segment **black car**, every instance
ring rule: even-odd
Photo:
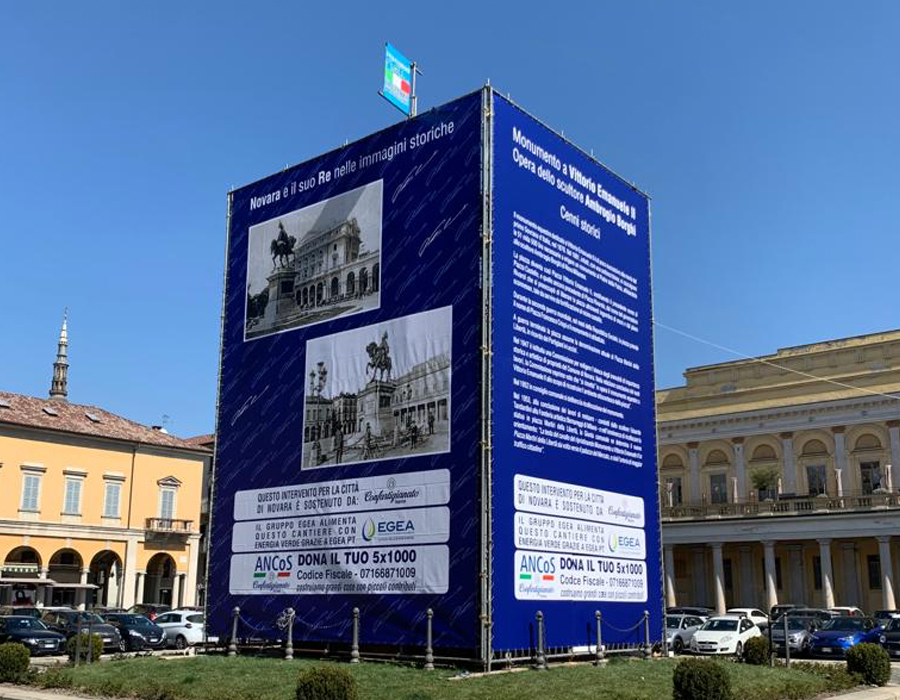
[[[810,608],[804,608],[793,608],[786,611],[778,619],[785,615],[789,618],[801,618],[817,620],[820,624],[839,616],[833,612],[826,609]]]
[[[700,606],[675,606],[666,608],[666,614],[671,615],[691,615],[701,617],[705,619],[715,614],[715,610],[711,608]]]
[[[121,651],[139,651],[145,649],[161,649],[166,647],[167,642],[164,629],[153,623],[146,616],[127,613],[112,613],[105,616],[106,621],[117,628],[121,639],[119,647]]]
[[[880,636],[879,641],[881,645],[888,653],[892,659],[900,658],[900,618],[892,618],[885,627]]]
[[[20,607],[7,605],[5,606],[0,606],[0,616],[30,617],[38,620],[42,618],[43,611],[37,608],[31,607]]]
[[[80,611],[62,610],[64,611],[50,611],[45,613],[42,620],[51,630],[61,633],[68,639],[74,636],[79,629],[83,634],[90,632],[100,636],[103,642],[104,651],[120,650],[121,637],[116,627],[109,624],[96,614]]]
[[[50,630],[41,621],[29,616],[2,616],[0,620],[0,643],[12,642],[24,645],[29,651],[32,657],[44,654],[57,654],[65,652],[65,636]]]

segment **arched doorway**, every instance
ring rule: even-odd
[[[317,306],[321,304],[323,300],[324,294],[324,288],[321,282],[316,285],[316,304]]]
[[[348,273],[346,285],[346,294],[349,296],[353,296],[356,291],[356,280],[354,272],[352,271]]]
[[[337,298],[339,294],[339,285],[338,278],[334,277],[331,281],[331,285],[330,296],[333,299]]]
[[[55,606],[76,606],[81,605],[86,601],[78,587],[82,584],[82,572],[84,565],[81,555],[75,550],[67,548],[58,550],[51,558],[48,567],[48,577],[59,585],[54,586],[51,604]]]
[[[379,287],[380,277],[380,264],[376,263],[373,267],[372,272],[371,287],[371,291],[374,292],[378,291]]]
[[[146,572],[146,578],[142,603],[173,605],[173,594],[175,587],[177,572],[175,561],[171,555],[162,552],[154,555],[148,562]]]
[[[369,291],[368,286],[368,272],[367,268],[361,268],[359,275],[359,290],[361,295],[365,294]]]
[[[123,580],[123,566],[121,560],[117,554],[109,550],[105,550],[96,554],[91,561],[88,576],[88,582],[98,587],[88,595],[88,604],[92,606],[115,607],[122,607],[124,591]]]
[[[14,605],[32,605],[45,602],[45,592],[52,589],[39,586],[38,582],[41,577],[42,561],[37,551],[31,547],[21,546],[15,548],[8,553],[3,564],[3,579],[18,581],[8,586],[0,587],[0,603]],[[33,584],[28,583],[32,578],[36,582]]]

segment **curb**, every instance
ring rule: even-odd
[[[890,685],[882,687],[871,688],[834,696],[830,700],[900,700],[900,686]]]

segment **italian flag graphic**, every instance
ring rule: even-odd
[[[405,95],[409,95],[411,91],[411,87],[409,82],[403,79],[400,75],[389,70],[386,71],[388,80],[393,87]]]

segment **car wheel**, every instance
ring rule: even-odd
[[[684,650],[684,644],[681,638],[676,637],[673,643],[673,650],[675,654],[682,654]]]
[[[735,655],[738,660],[742,660],[743,656],[743,646],[741,642],[738,642],[736,646],[735,653]]]
[[[187,639],[182,635],[178,635],[175,640],[175,648],[181,650],[186,649],[188,645]]]

